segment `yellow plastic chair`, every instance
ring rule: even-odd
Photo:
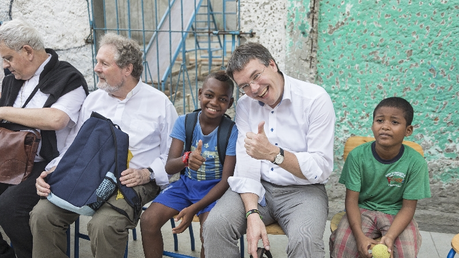
[[[458,234],[454,236],[451,242],[451,245],[452,247],[449,253],[448,254],[447,258],[453,258],[458,251],[459,253],[459,234]]]

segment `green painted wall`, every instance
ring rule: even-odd
[[[312,51],[313,55],[317,54],[317,71],[314,82],[323,86],[330,94],[335,106],[337,120],[335,139],[335,171],[327,187],[331,199],[343,199],[344,189],[337,182],[343,163],[342,156],[344,143],[350,135],[373,136],[370,128],[372,120],[372,112],[377,103],[385,97],[394,96],[404,97],[413,105],[415,112],[413,124],[415,128],[413,135],[406,139],[420,144],[424,149],[429,168],[433,198],[419,202],[424,209],[436,209],[440,207],[446,211],[457,212],[457,196],[459,192],[459,115],[459,61],[456,56],[459,52],[459,5],[458,1],[434,0],[429,1],[371,0],[333,0],[327,1],[321,0],[319,4],[317,37],[312,46],[316,51]],[[306,23],[309,7],[316,1],[304,1],[288,0],[287,17],[287,59],[301,52],[311,38],[309,34],[313,26],[310,21]],[[287,60],[286,65],[286,71],[296,71]],[[303,2],[303,9],[297,2]]]

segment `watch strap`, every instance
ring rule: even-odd
[[[276,156],[273,162],[271,163],[278,165],[283,162],[284,156],[284,151],[280,146],[279,148],[279,152]],[[281,157],[282,159],[279,164],[277,161],[279,157],[280,158]]]
[[[150,180],[154,180],[154,173],[152,168],[148,167],[146,168],[150,173]]]

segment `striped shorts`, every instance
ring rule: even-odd
[[[335,231],[331,234],[329,243],[330,247],[330,258],[358,258],[359,254],[356,242],[351,229],[346,215],[344,215]],[[394,241],[393,253],[395,258],[412,258],[417,256],[422,242],[417,223],[413,219],[404,230]],[[360,209],[362,226],[362,231],[366,236],[374,239],[382,236],[386,234],[396,215],[391,215],[376,211],[372,211],[364,209]]]

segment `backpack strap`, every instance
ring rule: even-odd
[[[235,123],[229,116],[225,114],[222,118],[218,130],[217,142],[217,146],[220,162],[223,166],[226,155],[226,151],[230,136],[231,136],[232,129]]]
[[[109,205],[116,211],[126,216],[130,220],[136,223],[140,217],[142,206],[137,194],[132,188],[127,188],[132,192],[130,193],[125,192],[123,187],[120,182],[121,173],[118,168],[118,142],[114,128],[120,129],[118,125],[114,124],[111,120],[105,117],[98,113],[93,111],[90,117],[95,117],[103,120],[107,122],[111,131],[112,136],[114,144],[114,153],[115,151],[114,161],[115,165],[114,170],[114,174],[117,180],[116,181],[117,188],[123,195],[126,202],[133,208],[134,212],[134,216],[132,220],[128,214],[123,209],[119,208],[108,202],[108,200],[101,200]],[[116,189],[114,193],[116,195]]]
[[[223,166],[226,155],[226,151],[232,129],[235,123],[228,115],[224,114],[219,125],[217,135],[217,146],[219,157],[220,162]],[[197,122],[198,114],[201,109],[197,109],[190,113],[185,116],[185,126],[186,138],[185,147],[184,151],[190,151],[192,142],[193,133]]]
[[[191,149],[192,140],[193,136],[193,133],[197,122],[198,114],[201,109],[197,109],[190,113],[185,116],[185,131],[186,133],[185,142],[186,140],[185,145],[184,152],[190,151]]]

